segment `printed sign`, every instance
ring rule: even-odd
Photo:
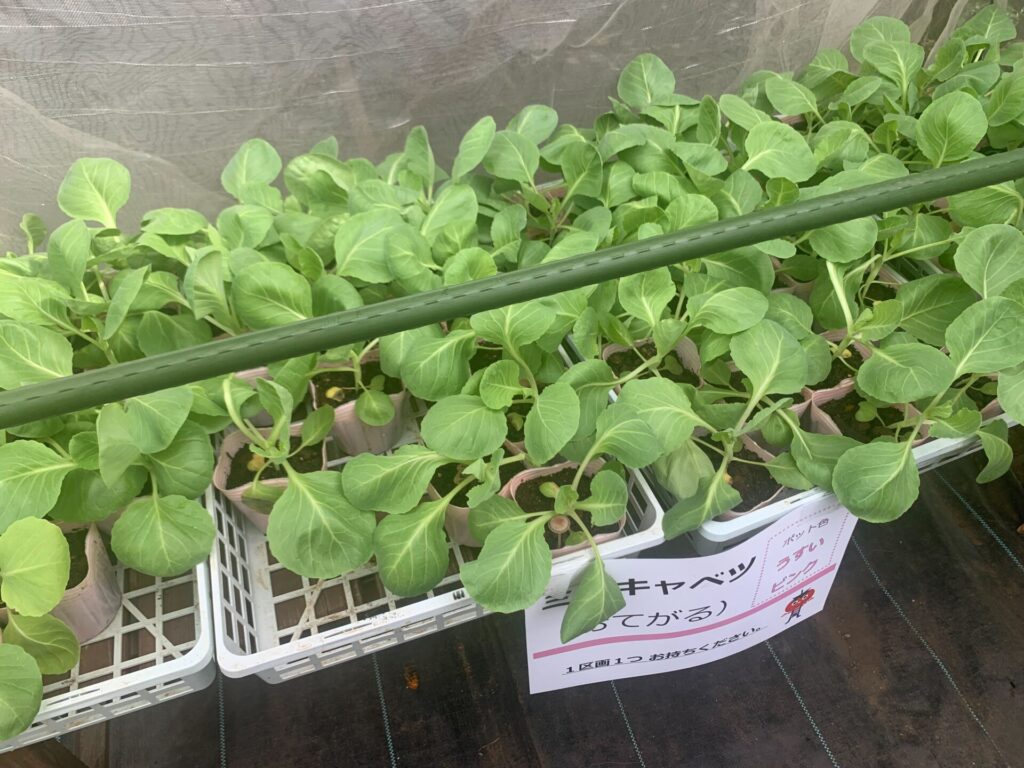
[[[559,640],[559,628],[571,594],[571,585],[555,582],[543,599],[526,611],[527,644],[531,693],[537,693],[603,681],[667,672],[709,663],[749,648],[816,614],[822,609],[857,520],[832,497],[810,508],[805,507],[793,512],[741,544],[712,556],[681,559],[624,559],[605,561],[609,574],[616,579],[626,601],[625,607],[593,630],[564,645]]]

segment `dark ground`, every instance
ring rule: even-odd
[[[983,487],[972,482],[982,460],[976,455],[925,475],[920,502],[898,522],[884,526],[858,525],[824,612],[766,643],[710,666],[532,696],[528,694],[522,616],[491,616],[275,687],[254,678],[222,681],[225,764],[221,762],[217,687],[68,736],[62,742],[77,758],[54,743],[0,757],[0,768],[52,765],[97,768],[337,768],[598,767],[893,766],[1024,766],[1024,537],[1015,531],[1024,520],[1024,434],[1018,428],[1013,436],[1018,457],[1011,475]]]

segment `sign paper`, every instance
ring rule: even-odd
[[[556,581],[539,602],[526,611],[527,645],[531,694],[592,683],[666,672],[707,664],[751,647],[818,613],[823,607],[857,520],[832,497],[809,508],[799,508],[748,540],[724,552],[704,557],[677,559],[622,559],[605,561],[606,570],[618,583],[626,602],[625,607],[595,629],[562,646],[558,631],[573,587]]]

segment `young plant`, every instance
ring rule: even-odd
[[[229,380],[223,383],[223,397],[235,425],[248,439],[252,457],[249,468],[255,479],[250,494],[255,498],[273,501],[266,536],[276,558],[292,571],[313,578],[328,578],[351,570],[365,563],[371,555],[374,517],[353,507],[342,493],[340,472],[327,470],[300,472],[292,466],[292,459],[306,447],[323,443],[333,423],[333,408],[325,405],[312,412],[302,424],[298,441],[292,441],[289,429],[294,402],[288,390],[274,381],[261,379],[256,381],[257,400],[272,419],[272,425],[261,431],[241,415]],[[282,469],[289,482],[283,491],[260,484],[260,477],[271,467]]]
[[[68,544],[59,528],[44,520],[26,518],[13,523],[0,537],[0,599],[3,609],[0,619],[3,623],[0,639],[0,741],[12,738],[31,724],[41,706],[43,690],[43,675],[61,674],[72,669],[79,659],[79,642],[66,624],[50,614],[62,598],[69,579],[70,559]]]

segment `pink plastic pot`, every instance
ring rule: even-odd
[[[235,488],[228,488],[227,484],[233,458],[241,448],[251,442],[241,431],[235,431],[223,436],[212,480],[214,487],[218,490],[261,531],[265,533],[272,504],[262,500],[244,498],[245,492],[252,486],[251,482]],[[284,488],[288,485],[288,477],[260,480],[263,485]],[[297,422],[290,425],[289,436],[300,436],[303,422]],[[327,469],[327,450],[325,442],[321,447],[322,459],[321,469]],[[260,429],[260,433],[265,436],[270,433],[270,429]]]
[[[395,415],[391,421],[382,426],[371,426],[361,421],[356,414],[354,400],[335,407],[335,418],[331,433],[336,444],[350,455],[357,455],[361,453],[382,453],[394,447],[402,438],[411,419],[411,411],[408,392],[404,389],[400,392],[388,395],[394,407]],[[373,350],[365,355],[364,361],[373,361],[380,360],[378,350]],[[331,368],[330,363],[320,363],[319,368]],[[315,400],[314,405],[322,405]]]
[[[576,469],[580,465],[575,462],[562,462],[554,465],[523,470],[512,477],[499,493],[503,497],[515,500],[517,491],[523,483],[538,478],[553,475],[565,469]],[[593,535],[594,541],[599,544],[619,538],[625,525],[626,518],[624,514],[619,521],[617,530]],[[552,557],[557,557],[574,552],[584,550],[590,546],[588,542],[561,547],[552,551]],[[585,474],[590,477],[596,474],[604,464],[603,460],[598,459],[591,462],[585,470]]]
[[[459,545],[478,548],[483,544],[470,532],[469,521],[470,508],[453,504],[451,504],[446,508],[445,517],[445,528],[450,541]],[[509,455],[526,452],[522,444],[509,441],[505,441],[505,450]],[[426,491],[430,499],[438,499],[442,496],[431,484]]]
[[[724,521],[736,519],[749,513],[763,508],[773,503],[780,498],[787,489],[780,484],[776,491],[767,498],[747,510],[739,511],[729,510],[716,517],[715,520]],[[757,456],[762,462],[770,462],[776,456],[762,446],[749,435],[744,435],[740,438],[745,448]]]
[[[84,643],[99,635],[115,618],[122,605],[122,591],[120,583],[97,527],[93,525],[88,528],[84,545],[84,552],[88,566],[86,575],[77,585],[65,591],[61,600],[51,613],[56,617],[67,624],[79,642]],[[7,621],[7,608],[0,608],[0,621]],[[80,526],[62,526],[63,531],[80,530]]]

